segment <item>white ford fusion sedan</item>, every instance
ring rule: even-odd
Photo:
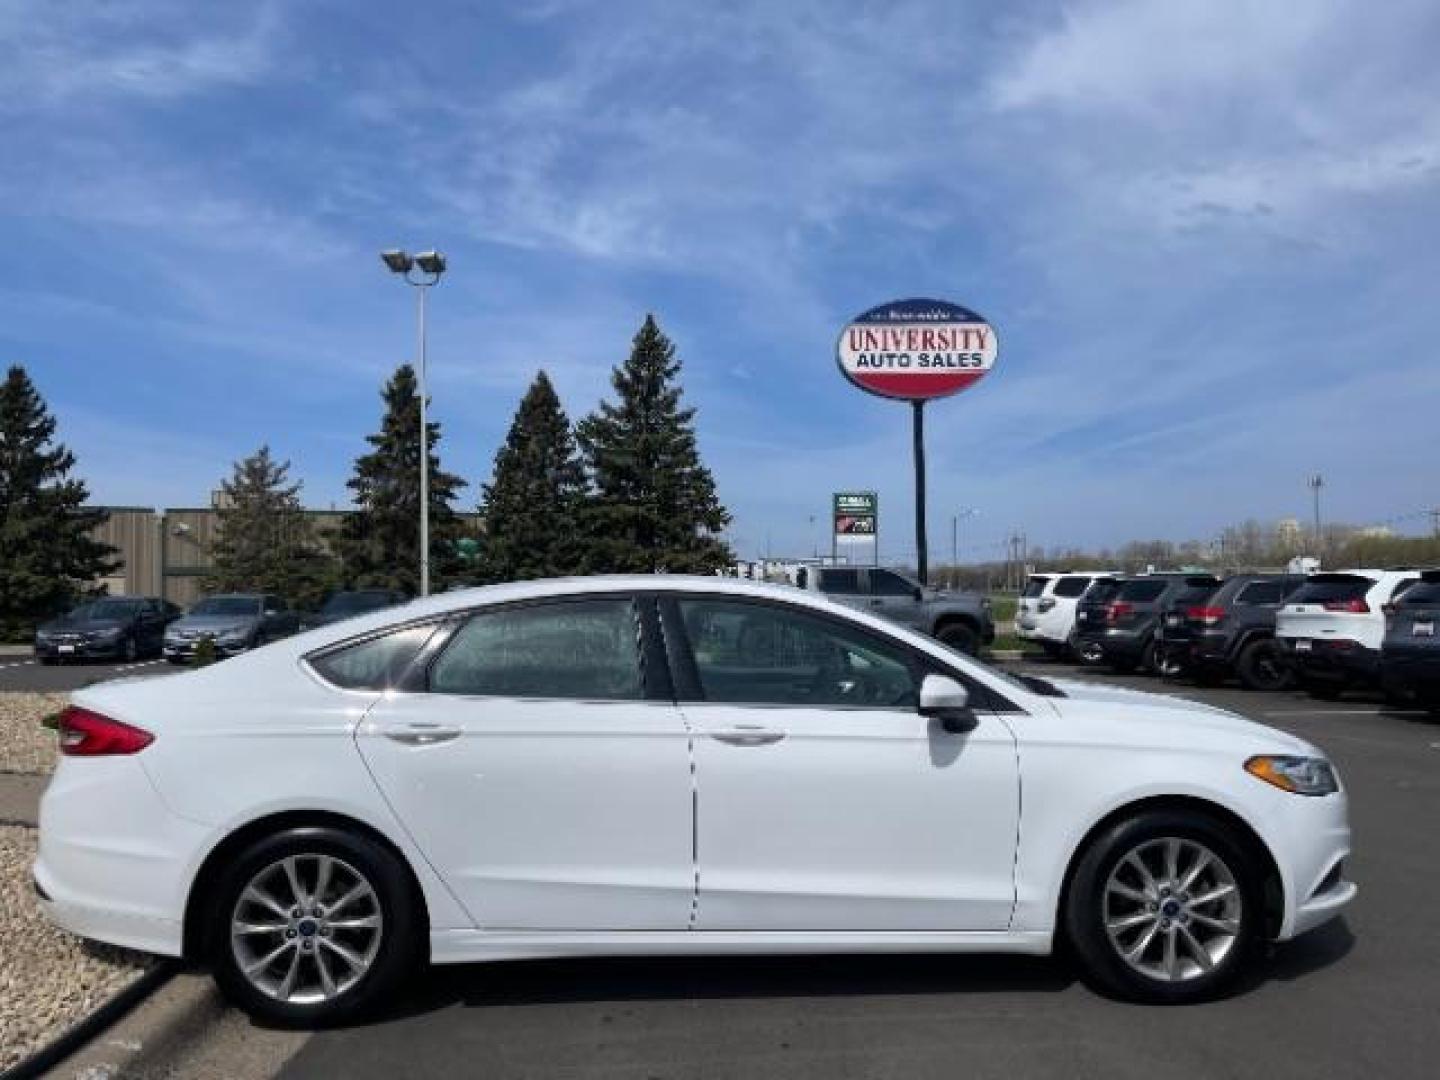
[[[377,1003],[417,964],[612,954],[922,951],[1047,953],[1064,938],[1093,984],[1129,998],[1182,1003],[1215,994],[1255,959],[1264,941],[1289,939],[1337,915],[1356,893],[1343,871],[1350,844],[1346,798],[1333,768],[1314,746],[1213,707],[1089,684],[1015,680],[920,634],[800,591],[716,578],[628,577],[531,582],[447,594],[321,628],[192,673],[98,686],[75,694],[61,721],[62,761],[43,799],[35,888],[53,921],[85,937],[208,963],[226,994],[252,1013],[289,1022],[337,1022]]]

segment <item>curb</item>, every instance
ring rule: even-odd
[[[118,1021],[171,978],[180,967],[175,961],[162,960],[53,1040],[0,1075],[0,1080],[20,1080],[38,1076],[62,1062]]]

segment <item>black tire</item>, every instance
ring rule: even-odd
[[[1096,837],[1079,856],[1060,916],[1065,938],[1079,964],[1084,978],[1099,991],[1129,1000],[1161,1004],[1185,1004],[1212,999],[1225,991],[1251,965],[1264,947],[1263,870],[1247,840],[1219,821],[1197,812],[1161,810],[1147,812],[1116,822]],[[1238,893],[1237,929],[1230,945],[1209,971],[1201,970],[1176,927],[1177,952],[1184,966],[1192,969],[1182,981],[1169,981],[1139,971],[1122,957],[1105,926],[1107,883],[1125,857],[1147,843],[1173,838],[1202,846],[1231,873]],[[1153,960],[1164,966],[1165,931],[1156,933],[1148,948],[1159,953]],[[1134,939],[1119,935],[1127,946],[1147,932],[1144,927],[1136,929]],[[1185,922],[1200,931],[1201,927],[1186,915]]]
[[[1277,691],[1287,689],[1293,681],[1293,672],[1285,660],[1284,648],[1275,639],[1260,639],[1248,643],[1241,651],[1236,660],[1236,671],[1240,681],[1245,688],[1257,691]]]
[[[134,637],[131,636],[124,639],[121,652],[121,658],[124,663],[133,663],[138,659],[139,653],[138,644]]]
[[[385,1001],[415,969],[423,946],[419,931],[425,924],[407,868],[391,850],[368,838],[331,827],[307,827],[288,830],[257,842],[230,861],[212,893],[207,917],[207,950],[216,982],[228,1000],[252,1016],[285,1025],[322,1026],[346,1022],[366,1014]],[[312,1003],[285,1002],[264,992],[245,975],[231,945],[230,926],[242,893],[259,873],[290,856],[300,856],[301,876],[309,859],[324,856],[354,870],[370,885],[381,924],[380,939],[363,974],[333,997]],[[315,943],[313,953],[324,952],[318,933],[341,944],[341,931],[318,931],[313,927],[285,935],[301,943],[308,932]],[[307,951],[300,965],[313,981],[319,979],[318,961]],[[304,883],[313,888],[313,878]]]
[[[54,666],[57,662],[57,658],[52,656],[42,656],[38,658],[41,665],[46,666]]]
[[[1331,701],[1338,700],[1343,694],[1346,688],[1344,682],[1325,680],[1306,680],[1303,685],[1304,691],[1311,697],[1318,700]]]
[[[936,637],[945,644],[966,654],[974,656],[978,653],[979,639],[974,630],[968,624],[957,622],[943,624],[937,631]]]
[[[1052,661],[1059,661],[1065,658],[1067,648],[1065,644],[1056,642],[1044,641],[1041,644],[1042,649],[1048,659]]]
[[[1077,639],[1075,653],[1078,662],[1085,666],[1094,667],[1106,663],[1103,647],[1100,643],[1092,640]]]

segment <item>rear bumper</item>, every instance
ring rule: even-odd
[[[1440,649],[1426,649],[1422,651],[1395,650],[1387,647],[1382,653],[1380,665],[1381,681],[1385,687],[1405,693],[1412,693],[1429,702],[1440,702]]]
[[[1078,638],[1081,645],[1098,646],[1105,661],[1139,661],[1150,638],[1150,633],[1146,631],[1137,632],[1124,629],[1104,627],[1085,630]]]
[[[41,801],[39,849],[32,873],[40,907],[55,924],[82,937],[163,955],[180,956],[183,946],[183,915],[193,854],[204,847],[209,830],[172,814],[162,802],[136,756],[63,759]]]
[[[1302,678],[1336,682],[1377,682],[1380,676],[1380,651],[1351,643],[1349,647],[1337,648],[1336,642],[1323,639],[1280,638],[1287,659]],[[1310,649],[1297,648],[1297,641],[1311,640]]]

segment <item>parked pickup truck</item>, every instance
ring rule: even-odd
[[[943,592],[923,587],[912,579],[889,569],[846,567],[807,568],[796,580],[801,587],[822,593],[836,602],[888,618],[931,635],[959,650],[973,655],[983,646],[994,642],[995,630],[989,599],[971,592]]]

